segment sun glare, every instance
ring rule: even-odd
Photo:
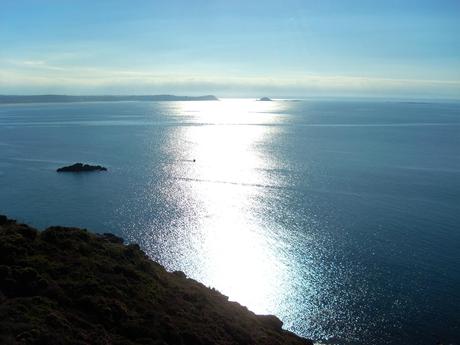
[[[182,112],[191,118],[191,123],[186,132],[186,140],[193,149],[187,153],[194,162],[192,174],[195,178],[192,184],[191,197],[198,203],[202,205],[201,209],[204,214],[200,216],[201,236],[197,237],[201,243],[197,244],[203,251],[202,255],[206,258],[206,265],[204,281],[208,284],[216,287],[232,299],[246,305],[256,312],[263,313],[273,312],[275,308],[277,292],[283,279],[279,255],[269,244],[268,228],[264,226],[263,215],[254,214],[254,200],[261,197],[256,187],[274,183],[262,167],[267,166],[265,157],[256,146],[268,136],[272,135],[272,124],[278,120],[272,112],[280,106],[270,102],[259,102],[252,100],[226,100],[218,102],[184,102]]]

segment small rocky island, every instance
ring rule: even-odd
[[[74,173],[83,172],[104,171],[107,171],[107,168],[99,165],[92,165],[80,163],[76,163],[72,165],[59,168],[55,171],[60,172],[76,172]]]
[[[268,97],[263,97],[257,100],[260,101],[271,101],[273,100]]]
[[[213,289],[208,288],[180,272],[168,272],[159,264],[153,261],[135,244],[124,245],[122,239],[112,234],[94,234],[82,229],[55,226],[40,231],[0,215],[0,344],[36,344],[59,345],[69,344],[116,345],[206,345],[219,344],[236,345],[240,344],[281,345],[313,345],[311,341],[282,329],[282,322],[274,315],[257,315]]]

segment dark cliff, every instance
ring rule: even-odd
[[[222,294],[186,277],[182,272],[169,273],[159,264],[150,260],[135,244],[124,245],[122,239],[110,234],[99,235],[75,228],[51,227],[41,232],[0,215],[0,344],[7,344],[210,344],[311,344],[311,342],[282,329],[282,323],[274,316],[264,316],[256,315],[235,302],[231,302]]]

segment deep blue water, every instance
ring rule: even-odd
[[[274,313],[283,320],[286,328],[304,336],[334,344],[434,344],[439,340],[460,345],[460,104],[346,101],[257,102],[252,100],[224,100],[219,102],[143,102],[9,105],[0,105],[0,212],[41,228],[54,224],[84,227],[100,232],[111,231],[140,244],[148,254],[171,270],[181,270],[259,313]],[[76,175],[55,173],[57,167],[80,161],[108,166],[109,172]]]

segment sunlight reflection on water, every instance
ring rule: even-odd
[[[274,181],[264,170],[270,157],[264,156],[257,149],[257,142],[270,139],[273,129],[266,126],[242,126],[249,123],[272,123],[276,121],[276,114],[265,113],[259,118],[248,115],[255,110],[269,112],[279,108],[275,103],[258,103],[242,100],[236,101],[211,102],[204,105],[193,103],[184,103],[180,113],[187,114],[194,114],[194,122],[212,124],[211,126],[189,126],[184,134],[184,142],[190,147],[185,150],[193,163],[188,171],[179,168],[174,175],[192,179],[191,188],[187,196],[194,205],[201,205],[199,217],[200,235],[192,239],[201,250],[200,254],[204,257],[203,279],[207,284],[217,287],[232,298],[260,313],[269,313],[276,309],[277,297],[282,294],[283,284],[287,281],[281,253],[276,252],[276,248],[270,245],[271,240],[269,230],[264,222],[264,214],[255,214],[256,209],[254,204],[263,200],[264,190],[247,185],[277,185],[280,181]],[[200,112],[192,112],[200,105]]]
[[[316,227],[314,214],[293,214],[287,205],[285,190],[291,190],[293,181],[280,172],[289,169],[283,158],[267,149],[266,143],[271,142],[278,134],[278,124],[284,121],[283,110],[286,105],[281,102],[257,102],[253,100],[226,100],[218,102],[185,102],[177,104],[170,110],[185,124],[172,131],[164,145],[169,163],[163,166],[162,176],[167,176],[166,180],[153,182],[152,192],[162,194],[149,196],[167,207],[171,215],[158,215],[157,208],[151,207],[156,216],[152,220],[151,231],[140,236],[143,240],[143,248],[150,248],[150,254],[171,269],[181,269],[193,278],[213,287],[257,313],[279,315],[287,327],[302,333],[311,332],[312,328],[305,328],[307,324],[315,328],[317,338],[324,338],[328,335],[322,328],[325,318],[331,317],[323,310],[318,308],[318,304],[325,304],[317,289],[322,283],[322,268],[316,261],[318,257],[309,251],[315,247],[309,228]],[[304,315],[299,311],[307,306],[309,313]]]
[[[280,151],[276,145],[287,145],[285,127],[291,120],[284,115],[288,102],[259,102],[252,100],[224,100],[217,102],[177,102],[163,106],[165,123],[169,126],[161,140],[153,137],[151,146],[161,143],[160,156],[157,146],[152,147],[151,178],[148,188],[141,191],[142,199],[126,207],[134,220],[126,230],[127,236],[141,243],[151,256],[171,270],[182,270],[189,276],[217,289],[226,295],[257,313],[275,314],[281,318],[286,328],[315,339],[327,339],[340,334],[351,340],[367,331],[354,327],[370,321],[359,319],[364,312],[351,308],[349,304],[361,303],[367,292],[365,288],[353,295],[352,284],[360,285],[359,268],[352,262],[344,265],[341,252],[336,249],[348,240],[342,234],[323,231],[328,218],[317,216],[315,209],[321,208],[328,213],[334,210],[330,205],[322,205],[309,188],[311,169],[317,169],[314,179],[323,178],[314,161],[308,158],[312,147],[295,147],[308,159],[293,161],[284,147]],[[147,218],[151,226],[135,222]],[[296,144],[298,138],[290,138],[288,144]],[[349,274],[350,266],[357,272],[355,276]],[[138,204],[143,207],[136,216]]]

